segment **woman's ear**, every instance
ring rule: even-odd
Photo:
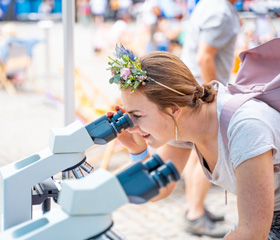
[[[178,106],[172,106],[171,109],[171,114],[173,115],[174,119],[178,119],[182,112],[182,108]]]

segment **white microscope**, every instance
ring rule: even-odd
[[[128,202],[137,204],[144,203],[159,194],[159,189],[180,178],[179,174],[172,162],[168,161],[164,163],[157,154],[145,162],[137,162],[126,169],[115,175],[101,168],[93,172],[93,168],[87,163],[84,151],[94,144],[105,144],[115,138],[122,130],[134,126],[128,115],[119,111],[110,118],[104,116],[85,126],[77,121],[64,128],[52,129],[48,148],[34,155],[0,168],[0,202],[1,228],[0,239],[7,240],[11,239],[24,240],[72,240],[94,239],[111,240],[123,239],[123,236],[114,229],[111,213]],[[32,219],[32,204],[43,204],[44,215],[37,219]],[[68,179],[61,182],[54,181],[51,176],[62,171],[65,179],[70,170],[77,179]],[[50,211],[49,201],[51,197],[58,200],[60,207]],[[83,177],[82,170],[90,174]]]

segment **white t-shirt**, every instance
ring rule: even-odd
[[[91,11],[93,14],[100,15],[104,15],[106,11],[106,9],[108,5],[107,0],[91,0],[90,3],[91,7]]]
[[[206,177],[212,183],[220,186],[232,193],[236,194],[236,179],[235,170],[242,162],[266,152],[273,148],[274,179],[275,191],[274,211],[280,211],[280,129],[279,125],[280,119],[280,113],[263,102],[256,100],[249,100],[238,109],[233,116],[230,122],[227,133],[229,141],[229,151],[223,141],[220,129],[218,135],[218,158],[217,163],[212,173],[204,166],[202,156],[198,153],[203,170]],[[228,92],[226,87],[220,83],[218,88],[217,103],[217,115],[220,124],[220,116],[223,105],[233,96]],[[174,146],[181,147],[190,148],[192,144],[186,143],[183,145],[179,143],[175,144],[171,142],[169,144]]]

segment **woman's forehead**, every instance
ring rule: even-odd
[[[136,91],[132,93],[131,93],[128,91],[123,91],[121,95],[122,95],[122,98],[123,106],[127,112],[145,111],[154,107],[155,104],[148,100],[146,96],[141,93]]]

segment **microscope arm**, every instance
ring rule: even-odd
[[[33,186],[47,179],[56,174],[80,165],[84,163],[85,159],[85,150],[95,144],[105,144],[109,141],[115,138],[122,129],[126,129],[133,126],[133,124],[127,115],[119,111],[109,118],[105,115],[85,126],[81,122],[77,121],[63,128],[56,129],[52,129],[49,140],[49,147],[39,152],[28,157],[4,166],[0,170],[0,231],[5,230],[9,228],[32,218],[32,190]],[[20,195],[20,199],[16,197]]]
[[[126,169],[115,175],[103,169],[99,169],[82,179],[78,180],[67,180],[62,183],[62,189],[59,195],[58,201],[61,208],[50,211],[37,220],[30,220],[9,229],[0,234],[0,239],[35,240],[64,239],[73,240],[95,239],[102,234],[107,234],[113,224],[111,213],[115,210],[129,202],[134,203],[143,203],[148,201],[159,194],[159,189],[174,181],[179,180],[179,174],[173,164],[170,162],[163,163],[157,154],[153,158],[143,163],[137,162]],[[123,239],[121,238],[106,238],[109,239]]]

